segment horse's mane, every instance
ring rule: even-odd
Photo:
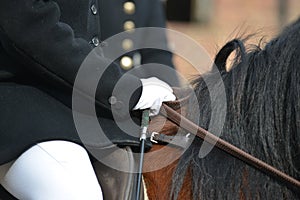
[[[215,65],[220,71],[224,83],[227,101],[227,110],[225,123],[220,137],[256,157],[285,172],[296,179],[300,180],[300,150],[299,145],[300,131],[300,19],[284,29],[280,35],[266,44],[264,48],[257,47],[250,49],[245,48],[243,39],[235,39],[229,42],[220,50],[215,59]],[[183,181],[183,175],[189,170],[192,175],[193,195],[194,199],[299,199],[299,193],[281,182],[271,177],[216,148],[214,148],[204,159],[198,156],[202,141],[196,139],[191,146],[184,154],[179,162],[173,181],[173,198],[176,199]],[[194,90],[198,100],[190,103],[189,118],[193,118],[194,105],[199,104],[200,110],[199,125],[207,129],[210,121],[210,117],[213,103],[209,96],[209,92],[206,83],[211,78],[215,77],[211,72],[194,80]],[[226,61],[233,49],[238,53],[230,71],[225,71]]]

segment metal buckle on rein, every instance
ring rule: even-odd
[[[160,134],[156,132],[152,132],[150,137],[150,141],[154,143],[158,143],[158,141],[154,139],[156,135],[158,135]]]

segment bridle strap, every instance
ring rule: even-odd
[[[185,149],[192,143],[192,137],[190,137],[190,134],[185,134],[177,133],[175,136],[171,135],[161,134],[163,133],[152,132],[150,139],[151,142],[159,144],[164,144],[171,145]]]
[[[300,182],[296,179],[292,177],[259,159],[251,155],[231,144],[216,136],[192,122],[165,104],[163,104],[162,108],[159,112],[171,121],[188,132],[193,134],[207,142],[218,147],[218,148],[235,157],[236,157],[252,166],[258,169],[292,185],[299,189],[300,187]]]

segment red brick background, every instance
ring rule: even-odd
[[[219,48],[223,46],[228,41],[237,36],[255,33],[256,35],[248,42],[256,44],[263,37],[266,42],[276,35],[281,29],[278,11],[278,0],[212,0],[213,1],[212,17],[210,22],[206,25],[195,22],[178,22],[172,21],[168,22],[168,28],[176,30],[189,36],[196,40],[200,45],[204,47],[212,58],[213,58]],[[300,15],[300,0],[286,0],[288,5],[287,14],[287,20],[283,23],[285,25],[297,19]],[[196,69],[175,55],[174,60],[178,71],[186,77],[191,77],[189,76],[199,73],[195,70]]]

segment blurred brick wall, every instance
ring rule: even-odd
[[[277,34],[281,29],[281,24],[279,18],[278,0],[212,0],[213,2],[212,17],[210,22],[206,24],[195,22],[184,22],[168,21],[168,28],[176,30],[189,36],[196,40],[200,45],[204,47],[213,59],[216,53],[226,42],[235,37],[254,33],[257,35],[248,42],[256,44],[263,37],[266,42]],[[287,15],[285,25],[297,19],[300,15],[300,0],[287,0]],[[178,70],[181,73],[186,77],[190,77],[190,76],[198,73],[195,69],[186,62],[176,56],[175,56],[174,60]],[[168,0],[172,2],[176,0]]]

